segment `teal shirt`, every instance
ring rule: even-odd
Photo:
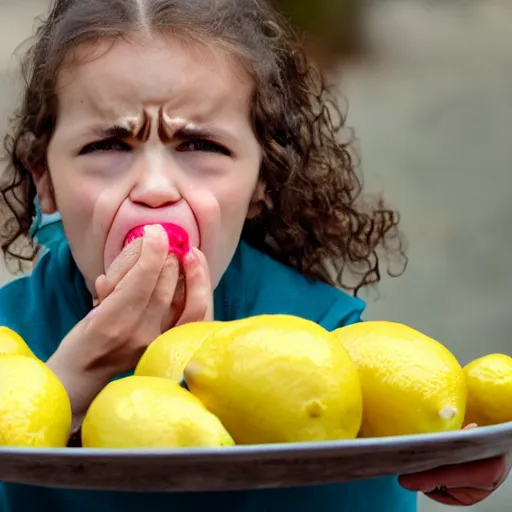
[[[67,490],[0,483],[0,512],[24,512],[35,509],[41,512],[109,512],[172,511],[202,512],[216,508],[226,512],[283,512],[290,509],[296,512],[417,512],[417,495],[400,487],[395,476],[346,484],[333,484],[300,488],[210,493],[144,493]],[[242,242],[215,292],[214,300],[215,316],[217,320],[230,320],[261,314],[287,313],[310,319],[330,330],[359,321],[365,306],[363,302],[323,283],[311,282],[292,269],[288,268]],[[51,235],[50,249],[43,254],[31,274],[17,279],[0,289],[0,325],[6,325],[18,332],[27,342],[38,357],[47,360],[70,329],[88,313],[92,306],[91,297],[73,260],[66,239]]]

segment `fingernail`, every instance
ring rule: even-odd
[[[480,501],[480,499],[468,492],[460,490],[453,490],[450,494],[453,499],[458,502],[462,505],[467,506],[471,506]]]
[[[148,225],[144,226],[144,235],[149,236],[158,236],[158,234],[164,229],[159,225]]]
[[[183,258],[185,262],[190,263],[188,264],[195,262],[197,259],[197,250],[195,247],[191,247],[187,253],[185,254],[184,258]]]

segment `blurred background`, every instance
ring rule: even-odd
[[[449,346],[463,363],[483,354],[496,351],[512,354],[512,273],[508,268],[512,251],[512,3],[508,0],[276,0],[300,28],[310,31],[308,46],[320,64],[326,68],[348,104],[348,125],[354,128],[367,190],[381,193],[401,212],[402,228],[408,240],[409,265],[404,275],[396,279],[385,276],[379,287],[361,296],[368,302],[367,319],[390,319],[410,324]],[[0,33],[0,128],[4,129],[18,99],[17,60],[12,53],[32,32],[35,16],[44,12],[49,0],[1,0]],[[504,512],[511,509],[512,479],[496,496],[471,509],[477,512]],[[447,508],[424,499],[421,503],[421,512],[438,512]],[[0,283],[12,277],[0,269]]]

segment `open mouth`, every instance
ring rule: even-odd
[[[190,250],[189,234],[181,226],[171,223],[156,223],[156,225],[162,226],[167,234],[169,245],[169,253],[176,255],[180,262]],[[144,229],[147,224],[143,225],[140,225],[130,230],[126,237],[123,245],[126,246],[134,240],[144,236]]]

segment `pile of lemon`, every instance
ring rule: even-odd
[[[82,446],[92,448],[130,448],[209,447],[253,444],[321,441],[454,431],[470,424],[482,426],[512,421],[512,357],[500,354],[488,355],[472,362],[463,368],[452,353],[440,343],[410,327],[399,323],[380,321],[362,322],[330,332],[310,321],[289,315],[263,315],[230,322],[197,322],[173,328],[156,339],[146,350],[132,376],[113,380],[97,395],[88,410],[82,425]],[[58,379],[42,361],[38,360],[18,335],[7,328],[0,328],[0,446],[65,447],[71,428],[71,407],[66,391]]]

